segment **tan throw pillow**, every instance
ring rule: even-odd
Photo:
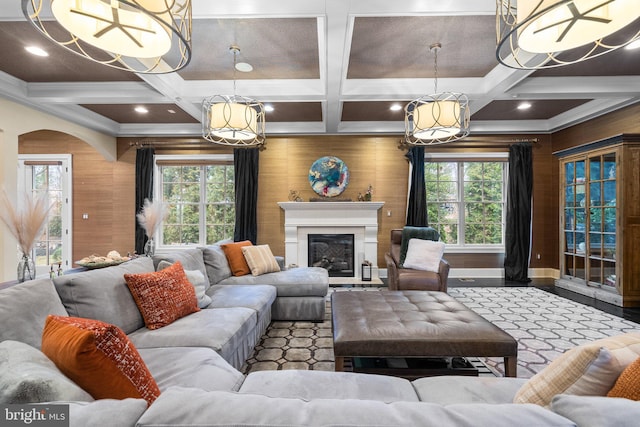
[[[262,274],[273,272],[279,272],[280,268],[278,263],[271,251],[269,245],[258,245],[256,246],[245,246],[241,248],[244,256],[253,276],[258,276]]]
[[[601,339],[594,342],[591,344],[604,346],[608,348],[621,366],[621,371],[636,360],[640,354],[640,332],[631,332],[628,333]]]
[[[189,314],[199,311],[194,287],[188,280],[181,263],[179,261],[162,270],[153,273],[129,274],[124,275],[126,283],[142,315],[147,329],[158,329],[171,323]]]
[[[53,361],[60,371],[90,394],[94,399],[110,399],[143,398],[150,404],[161,394],[158,386],[138,352],[121,329],[114,325],[91,319],[50,315],[46,320],[42,338],[42,352]]]
[[[440,259],[441,261],[445,248],[445,244],[442,242],[418,239],[410,239],[409,242],[406,256],[403,264],[403,268],[421,270],[435,272],[439,272]]]
[[[640,400],[640,358],[637,358],[634,362],[627,367],[621,374],[617,380],[613,388],[607,393],[607,397],[619,397],[637,401]]]
[[[625,368],[635,360],[640,353],[640,333],[630,333],[601,339],[569,350],[553,361],[544,369],[526,382],[515,395],[513,403],[532,403],[547,407],[555,395],[562,394],[601,396],[605,396]]]
[[[249,274],[251,272],[242,251],[242,247],[250,246],[253,244],[249,241],[240,241],[242,242],[225,243],[220,245],[228,261],[231,271],[234,276],[240,276]]]

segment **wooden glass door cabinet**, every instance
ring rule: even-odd
[[[556,282],[556,286],[574,291],[619,306],[640,306],[640,135],[622,135],[617,137],[554,153],[560,157],[560,277]]]

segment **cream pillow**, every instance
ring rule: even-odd
[[[211,297],[205,293],[207,286],[206,279],[202,272],[198,270],[185,270],[185,273],[189,282],[193,285],[196,295],[198,306],[200,308],[206,308],[212,301]],[[174,264],[163,259],[158,265],[158,271],[162,270],[169,267]]]
[[[258,276],[262,274],[273,272],[280,272],[280,267],[277,261],[271,251],[269,245],[256,245],[254,246],[243,246],[241,249],[247,263],[253,276]]]
[[[544,369],[530,379],[519,389],[514,398],[514,403],[531,403],[543,406],[549,406],[554,396],[560,394],[603,396],[612,388],[622,371],[635,360],[640,352],[640,333],[630,333],[602,339],[569,350],[553,361]]]
[[[445,246],[443,242],[419,239],[410,239],[408,245],[407,253],[403,264],[403,268],[429,271],[434,272],[438,272],[440,263],[444,252]]]

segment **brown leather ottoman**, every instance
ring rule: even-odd
[[[505,376],[516,377],[517,365],[517,341],[511,336],[445,293],[434,291],[340,291],[332,293],[332,318],[335,364],[335,371],[344,370],[344,359],[348,357],[378,357],[382,358],[415,357],[463,357],[467,356],[504,357]]]

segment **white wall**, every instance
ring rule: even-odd
[[[116,138],[89,129],[4,99],[0,99],[0,188],[5,188],[11,199],[16,201],[17,182],[18,140],[20,135],[39,130],[52,130],[66,133],[85,141],[103,155],[108,161],[115,161],[117,151]],[[12,235],[7,231],[4,225],[0,223],[0,282],[16,279],[16,269],[17,265],[16,252],[16,242]]]

